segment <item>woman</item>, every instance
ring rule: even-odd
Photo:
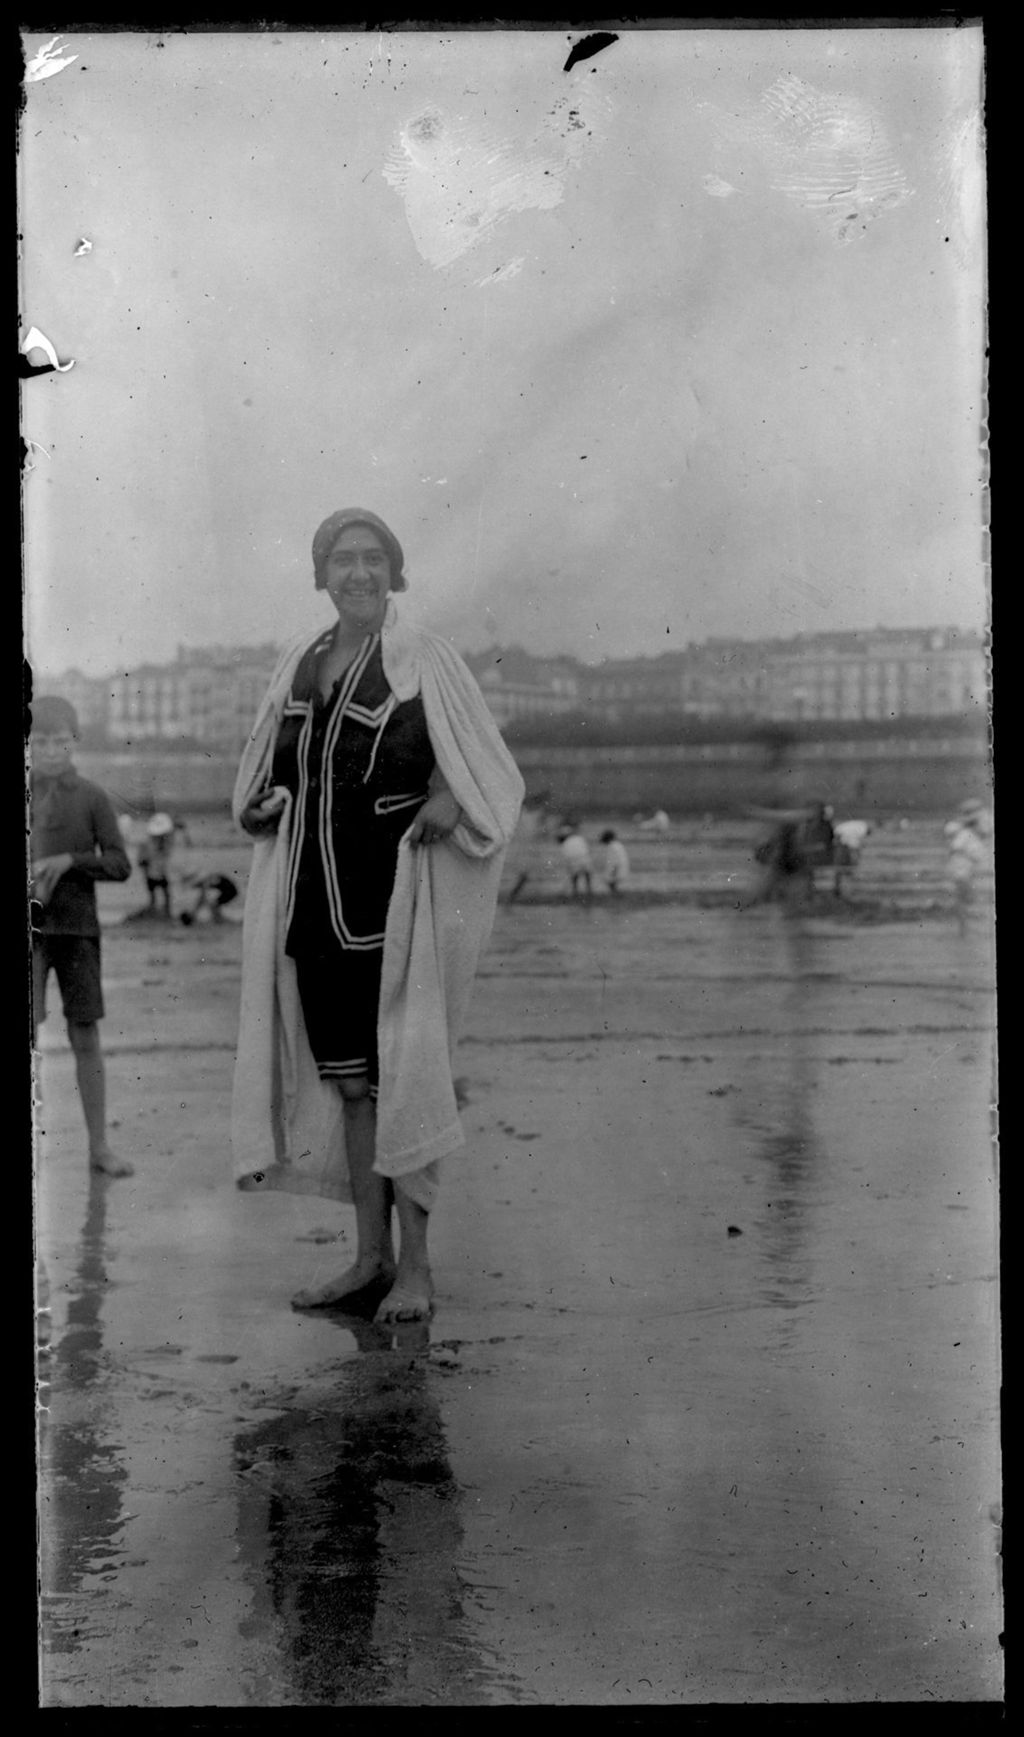
[[[514,830],[523,793],[522,779],[466,666],[444,639],[399,622],[391,593],[406,589],[402,548],[386,523],[364,509],[345,509],[325,520],[313,540],[314,577],[337,612],[334,627],[305,637],[283,653],[255,722],[236,782],[235,819],[257,840],[245,907],[242,997],[232,1120],[236,1178],[241,1187],[314,1193],[355,1203],[358,1247],[352,1267],[292,1299],[297,1308],[350,1304],[379,1294],[378,1320],[424,1320],[433,1307],[426,1232],[441,1157],[463,1143],[451,1075],[452,1053],[479,955],[493,918],[504,852]],[[401,1233],[397,1264],[392,1241],[392,1209]]]

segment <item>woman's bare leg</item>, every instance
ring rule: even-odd
[[[377,1309],[377,1321],[412,1321],[428,1319],[432,1308],[433,1289],[427,1249],[428,1212],[402,1189],[398,1182],[393,1190],[400,1229],[400,1244],[398,1266],[393,1287]]]
[[[341,1081],[344,1104],[346,1151],[356,1215],[357,1235],[356,1259],[352,1265],[324,1283],[299,1291],[292,1299],[293,1307],[300,1309],[332,1305],[375,1284],[390,1284],[395,1278],[396,1267],[391,1226],[394,1191],[391,1181],[373,1172],[376,1146],[376,1106],[370,1095],[366,1077]]]

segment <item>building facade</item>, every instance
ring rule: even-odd
[[[768,659],[765,715],[775,719],[885,720],[890,718],[965,715],[985,716],[989,683],[988,657],[980,635],[954,629],[934,629],[807,635],[776,647]]]
[[[832,720],[856,722],[891,718],[984,715],[988,704],[989,664],[985,645],[980,634],[949,628],[806,634],[789,639],[759,642],[717,639],[651,659],[610,660],[581,672],[579,687],[583,709],[610,722],[675,711],[693,716],[785,720]]]
[[[466,661],[477,680],[496,722],[501,728],[515,721],[554,718],[580,708],[580,667],[573,660],[536,658],[517,647],[496,647],[480,654],[467,654]]]
[[[714,639],[655,657],[611,660],[590,667],[568,658],[538,658],[515,646],[466,655],[499,728],[525,721],[539,723],[579,712],[608,724],[676,715],[688,718],[861,721],[952,716],[987,717],[990,661],[982,635],[952,628],[806,634],[773,641]],[[107,736],[112,745],[167,743],[193,744],[217,753],[236,754],[244,743],[278,655],[275,645],[252,647],[180,647],[174,663],[141,665],[105,678],[89,678],[74,669],[39,687],[65,693],[76,707],[83,727]]]
[[[277,647],[270,645],[253,648],[180,647],[175,662],[168,665],[141,665],[107,679],[107,734],[112,743],[128,744],[163,742],[194,743],[215,752],[237,753],[244,743],[278,655]]]
[[[757,642],[717,639],[653,658],[611,660],[579,671],[580,708],[608,723],[676,712],[695,717],[742,717],[763,715],[768,685],[765,647]]]

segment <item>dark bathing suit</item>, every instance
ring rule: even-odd
[[[366,1074],[375,1092],[378,1076],[377,1023],[386,914],[394,880],[399,842],[429,794],[428,785],[435,763],[421,697],[398,703],[384,675],[379,634],[369,635],[325,701],[319,692],[318,670],[334,636],[331,628],[301,657],[275,741],[272,782],[285,786],[293,796],[292,832],[287,870],[286,951],[295,960],[304,1021],[320,1077],[331,1081]]]

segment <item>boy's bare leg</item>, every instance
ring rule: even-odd
[[[112,1151],[107,1141],[106,1117],[105,1070],[97,1023],[68,1022],[68,1033],[75,1060],[77,1083],[88,1132],[90,1165],[92,1169],[111,1176],[128,1176],[134,1174],[134,1167]]]
[[[300,1290],[292,1298],[293,1308],[302,1309],[335,1305],[375,1284],[390,1285],[394,1279],[396,1267],[390,1224],[395,1193],[391,1182],[373,1171],[376,1149],[376,1106],[370,1095],[366,1078],[341,1081],[344,1106],[346,1152],[357,1222],[357,1245],[355,1262],[341,1273],[319,1285]]]

